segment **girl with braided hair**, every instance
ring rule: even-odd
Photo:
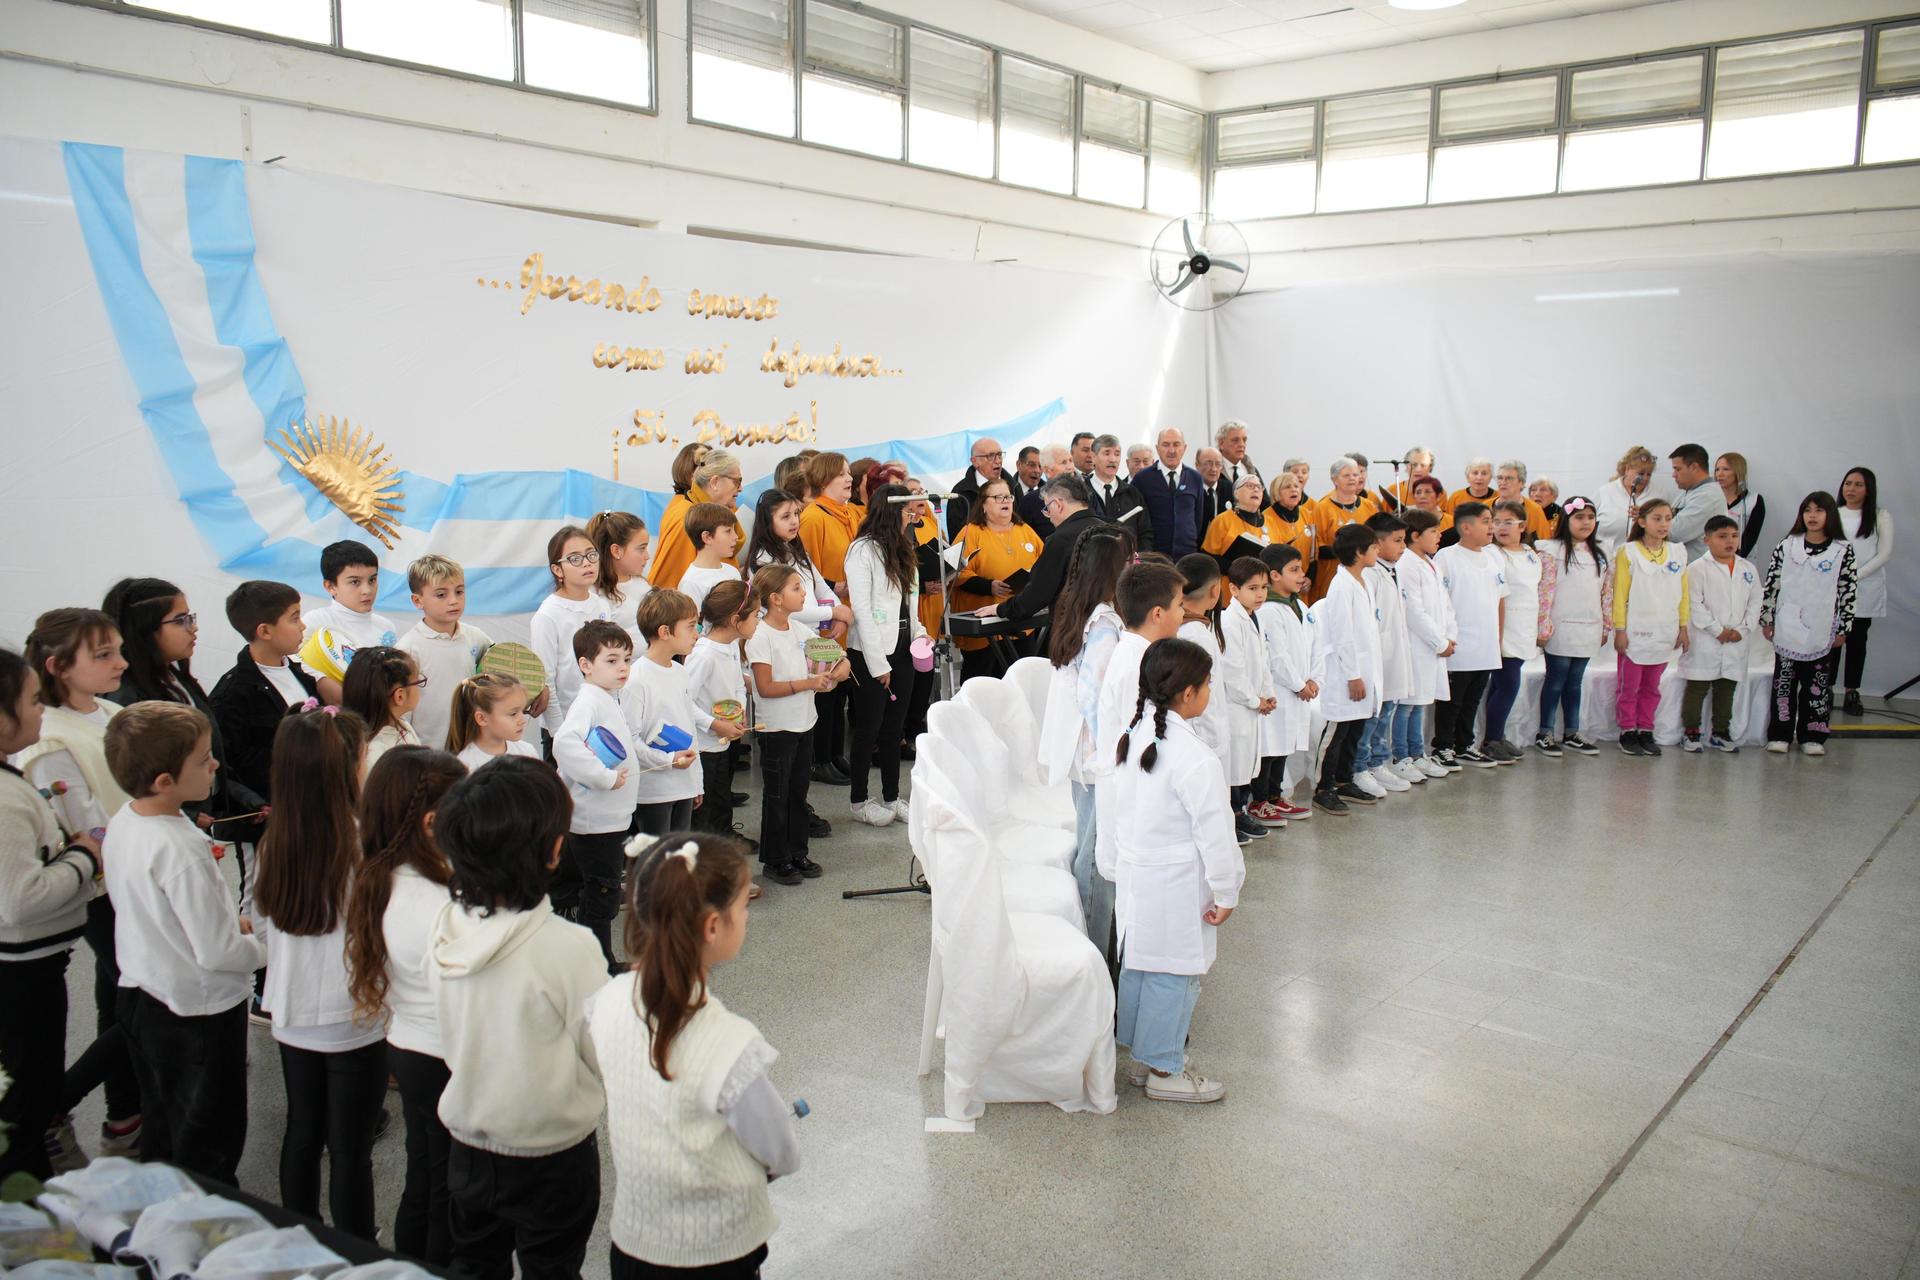
[[[368,774],[359,805],[360,858],[348,895],[345,950],[349,993],[362,1017],[386,1016],[386,1062],[399,1087],[405,1130],[406,1172],[392,1237],[397,1252],[443,1268],[451,1255],[448,1179],[449,1135],[436,1110],[449,1073],[442,1056],[436,1012],[423,965],[433,922],[449,901],[450,865],[431,837],[431,819],[443,795],[469,771],[461,760],[446,752],[419,747],[400,747],[388,752]]]
[[[1223,766],[1192,726],[1211,700],[1212,660],[1199,645],[1176,637],[1157,641],[1147,651],[1140,665],[1139,692],[1131,723],[1116,747],[1115,821],[1102,827],[1098,869],[1116,884],[1115,914],[1121,953],[1116,1041],[1133,1055],[1128,1078],[1154,1100],[1207,1104],[1224,1098],[1225,1084],[1196,1073],[1186,1059],[1185,1049],[1200,978],[1215,962],[1217,928],[1233,914],[1245,876]]]

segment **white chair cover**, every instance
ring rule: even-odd
[[[1040,751],[1039,726],[1020,690],[1000,679],[978,677],[962,685],[958,701],[976,711],[1002,744],[1009,767],[1009,804],[1016,815],[1036,824],[1074,831],[1078,822],[1068,786],[1040,782],[1037,766]]]
[[[1004,678],[1005,682],[1015,687],[1025,699],[1036,725],[1043,724],[1053,681],[1054,668],[1047,657],[1031,656],[1017,660],[1009,669]]]
[[[1076,833],[1020,820],[1009,806],[1010,781],[1000,758],[1000,744],[976,713],[955,703],[935,703],[929,710],[930,732],[923,737],[919,753],[936,775],[946,778],[955,801],[971,807],[977,827],[989,836],[991,850],[1003,861],[1018,865],[1044,865],[1070,871],[1077,844]],[[936,858],[945,856],[936,848]]]

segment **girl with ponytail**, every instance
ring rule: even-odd
[[[444,1268],[451,1257],[450,1204],[447,1182],[449,1135],[436,1110],[450,1072],[441,1056],[437,1014],[425,974],[426,948],[435,918],[449,902],[450,865],[431,837],[432,818],[442,796],[467,774],[467,767],[447,752],[408,746],[390,750],[369,772],[359,804],[360,860],[348,895],[346,948],[348,987],[358,1013],[367,1018],[386,1016],[386,1063],[398,1083],[405,1128],[406,1173],[394,1224],[394,1248],[404,1255]]]
[[[1191,727],[1210,702],[1213,662],[1200,645],[1175,637],[1154,642],[1141,661],[1138,696],[1131,723],[1117,745],[1114,786],[1100,785],[1099,871],[1116,885],[1115,921],[1124,959],[1119,981],[1116,1041],[1133,1055],[1128,1078],[1154,1100],[1203,1104],[1224,1098],[1225,1084],[1192,1071],[1184,1053],[1200,978],[1215,962],[1217,928],[1232,915],[1245,874],[1221,761]]]
[[[588,1007],[589,1034],[605,1071],[609,1135],[616,1174],[610,1265],[613,1280],[634,1280],[672,1267],[718,1276],[758,1276],[775,1225],[766,1185],[799,1167],[791,1110],[767,1075],[777,1055],[751,1023],[728,1010],[708,987],[712,968],[735,959],[745,941],[751,881],[743,844],[723,835],[677,833],[636,839],[624,943],[633,965],[594,996]]]

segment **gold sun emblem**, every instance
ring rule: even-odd
[[[396,479],[398,473],[384,447],[376,443],[369,431],[353,427],[345,420],[318,415],[280,433],[286,447],[269,439],[268,444],[356,524],[370,532],[391,550],[400,533],[390,514],[406,510],[397,500],[404,497]]]

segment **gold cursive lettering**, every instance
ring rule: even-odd
[[[622,347],[616,344],[596,344],[592,359],[594,367],[609,369],[622,368],[628,371],[656,371],[664,368],[664,352],[661,348]]]
[[[519,287],[525,291],[521,307],[521,314],[527,314],[538,299],[566,300],[632,313],[651,312],[663,304],[659,290],[650,284],[650,277],[643,277],[638,284],[630,287],[594,278],[586,281],[572,275],[563,277],[546,274],[543,254],[535,251],[523,261]]]
[[[781,351],[776,337],[760,361],[760,370],[781,376],[786,387],[795,387],[802,376],[817,375],[844,378],[900,377],[900,370],[881,368],[878,357],[870,353],[863,356],[843,355],[841,345],[836,342],[831,353],[823,355],[806,355],[796,341],[791,351]]]
[[[703,294],[699,289],[691,289],[688,296],[688,315],[706,318],[745,319],[759,321],[775,318],[778,314],[779,300],[763,293],[757,299],[735,295]]]

